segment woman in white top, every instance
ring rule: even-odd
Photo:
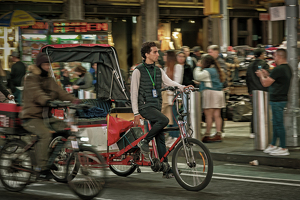
[[[173,50],[170,50],[165,52],[164,61],[165,59],[165,67],[164,69],[168,77],[174,81],[180,84],[182,84],[183,76],[183,65],[177,64],[176,63],[178,62],[178,58]],[[166,91],[164,95],[163,96],[163,104],[162,113],[164,113],[169,119],[169,125],[173,127],[177,127],[178,126],[175,120],[177,117],[177,113],[175,105],[173,105],[174,93],[173,91]],[[172,145],[179,135],[179,131],[169,131],[169,136],[171,136],[166,139],[166,146],[169,147]],[[186,60],[184,59],[183,63]]]
[[[221,131],[222,127],[221,108],[225,107],[225,101],[223,89],[223,83],[225,79],[225,75],[221,69],[218,63],[212,56],[208,55],[203,55],[200,61],[198,61],[197,66],[194,71],[194,79],[201,82],[199,88],[201,92],[202,98],[202,107],[204,111],[206,124],[206,130],[205,137],[201,140],[204,142],[214,142],[221,141],[221,135],[222,135]],[[213,121],[215,121],[217,130],[216,134],[211,136],[210,133]]]

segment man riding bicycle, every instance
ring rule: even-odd
[[[55,81],[53,77],[51,77],[49,72],[51,67],[49,57],[45,53],[41,53],[37,55],[36,62],[36,66],[34,66],[31,72],[26,77],[24,82],[23,99],[23,105],[21,113],[22,122],[22,126],[28,131],[38,136],[39,140],[35,147],[36,156],[37,160],[37,171],[41,171],[41,174],[47,174],[52,167],[55,171],[55,166],[47,166],[47,162],[49,158],[48,151],[48,147],[52,139],[52,134],[57,131],[63,130],[67,126],[63,121],[54,118],[50,118],[48,110],[49,106],[49,102],[54,100],[69,101],[73,102],[77,100],[76,98],[62,89]]]
[[[141,53],[143,60],[141,64],[137,66],[132,75],[131,86],[131,98],[132,108],[134,115],[134,124],[139,125],[141,119],[145,118],[149,120],[151,124],[152,128],[147,135],[138,145],[145,156],[150,152],[149,147],[149,143],[155,136],[159,157],[162,158],[166,152],[165,138],[164,136],[163,129],[169,124],[169,119],[165,115],[161,113],[162,98],[161,93],[162,84],[169,86],[176,86],[183,90],[185,86],[181,85],[176,82],[172,81],[166,74],[163,69],[155,66],[155,62],[157,62],[159,57],[158,50],[154,42],[146,42],[142,44]],[[173,173],[171,168],[169,171],[162,176],[168,178],[172,177]],[[167,158],[165,158],[164,162],[168,162]],[[188,87],[194,87],[192,86],[186,86]]]

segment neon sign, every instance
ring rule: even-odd
[[[49,23],[45,22],[36,21],[34,25],[30,26],[21,26],[21,29],[33,29],[44,30],[48,29],[48,24]]]
[[[95,32],[104,31],[108,31],[109,29],[108,23],[98,23],[80,22],[62,22],[64,23],[58,22],[54,22],[53,25],[53,33],[82,33]]]

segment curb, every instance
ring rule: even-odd
[[[258,160],[259,165],[263,165],[277,167],[291,168],[296,169],[300,169],[300,159],[290,158],[286,157],[288,158],[269,156],[249,155],[244,154],[224,153],[215,153],[211,152],[214,161],[224,161],[238,163],[248,163],[254,160]]]

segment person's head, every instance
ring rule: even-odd
[[[92,66],[92,67],[96,72],[97,70],[97,63],[94,63]]]
[[[11,56],[11,60],[12,62],[16,62],[20,61],[20,56],[19,52],[15,51],[11,53],[13,54],[9,55]]]
[[[149,64],[151,63],[151,64],[157,61],[159,56],[158,51],[158,49],[155,43],[153,42],[146,42],[142,44],[141,51],[141,55],[145,61],[145,62]]]
[[[225,78],[225,74],[224,73],[221,69],[218,63],[214,57],[210,55],[206,55],[201,57],[201,66],[204,70],[204,68],[209,68],[214,66],[217,69],[220,79],[221,82],[224,82]]]
[[[87,71],[85,67],[84,69],[84,67],[80,65],[78,66],[74,69],[75,74],[79,76],[80,77],[84,76]]]
[[[48,73],[51,67],[51,60],[49,60],[50,58],[47,54],[43,53],[39,53],[36,58],[36,66],[41,69],[41,74],[39,74],[43,77],[47,77],[48,75]]]
[[[261,48],[257,48],[259,49],[256,49],[253,51],[255,58],[264,59],[265,55],[265,50]]]
[[[186,57],[190,56],[190,48],[187,46],[182,46],[181,51],[183,51],[184,52]]]
[[[185,64],[186,58],[186,54],[182,51],[178,51],[180,52],[177,52],[176,56],[178,64],[182,64],[181,65]]]
[[[193,54],[197,56],[197,57],[201,57],[201,47],[200,46],[197,46],[193,47]]]
[[[157,48],[160,49],[161,49],[161,45],[160,41],[154,41],[154,43],[155,43]]]
[[[216,59],[217,57],[218,59],[219,53],[219,46],[217,45],[212,45],[208,46],[207,50],[208,54],[212,56],[212,57]]]
[[[279,65],[287,62],[287,51],[284,49],[277,49],[274,55],[274,60],[277,65]]]

